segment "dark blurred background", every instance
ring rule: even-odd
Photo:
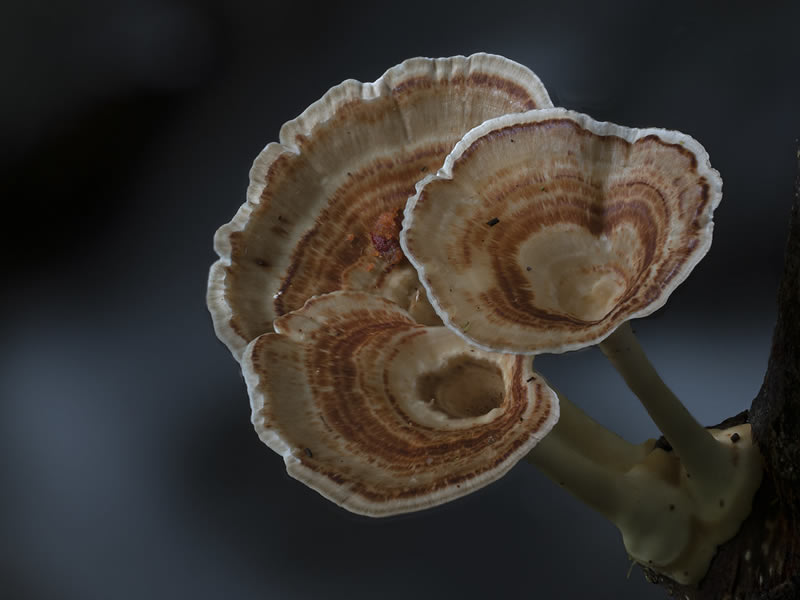
[[[617,532],[526,464],[477,494],[434,510],[375,521],[348,514],[285,475],[282,460],[259,442],[250,425],[248,399],[237,365],[214,335],[205,304],[206,270],[215,259],[211,236],[243,203],[250,162],[265,144],[277,139],[279,127],[344,78],[372,81],[406,57],[495,52],[525,63],[541,77],[556,104],[629,126],[657,126],[682,130],[702,141],[725,182],[712,250],[662,311],[636,324],[643,344],[666,380],[702,422],[713,424],[749,406],[760,385],[767,359],[800,130],[800,3],[746,2],[521,2],[311,4],[232,1],[138,0],[55,2],[6,0],[0,27],[2,87],[0,115],[5,281],[0,299],[0,594],[3,598],[76,600],[325,598],[663,598],[629,563]],[[647,416],[597,350],[537,359],[539,370],[586,410],[633,442],[657,435]]]

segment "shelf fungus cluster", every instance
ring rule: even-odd
[[[346,509],[375,517],[423,509],[460,497],[497,479],[524,458],[616,525],[632,558],[684,584],[701,581],[718,546],[733,536],[749,511],[761,478],[761,459],[747,425],[708,431],[697,422],[658,376],[634,337],[628,321],[657,311],[708,251],[722,183],[702,146],[686,134],[658,129],[629,129],[552,106],[542,82],[527,68],[498,56],[478,54],[444,59],[411,59],[389,70],[373,84],[345,80],[281,129],[279,143],[269,144],[255,160],[245,205],[214,237],[219,259],[210,270],[207,300],[217,334],[242,364],[258,436],[284,459],[289,473]],[[630,386],[668,441],[669,450],[651,440],[633,445],[597,424],[532,371],[530,355],[562,352],[597,345]]]

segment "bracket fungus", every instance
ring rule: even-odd
[[[530,361],[518,356],[483,352],[467,344],[444,327],[420,325],[401,307],[386,299],[365,293],[340,291],[311,298],[303,308],[275,320],[275,332],[262,335],[249,344],[241,362],[253,408],[253,423],[264,443],[283,456],[289,473],[341,506],[363,515],[382,516],[427,508],[467,494],[501,477],[541,439],[556,422],[559,408],[552,390],[530,371]]]
[[[658,310],[708,251],[722,184],[701,144],[677,131],[626,128],[553,107],[539,79],[529,69],[501,57],[478,53],[468,58],[412,59],[390,69],[374,83],[342,82],[281,129],[279,143],[269,144],[254,161],[245,205],[214,236],[219,259],[210,270],[207,300],[217,334],[241,363],[250,396],[253,423],[261,439],[284,458],[288,473],[348,510],[376,517],[423,509],[460,497],[499,478],[523,457],[618,526],[632,558],[682,584],[701,580],[718,546],[734,535],[748,513],[761,477],[761,457],[748,425],[709,431],[698,424],[649,364],[627,321]],[[597,344],[640,399],[668,442],[667,448],[651,440],[635,446],[596,423],[534,373],[529,355],[573,350]]]
[[[446,324],[477,346],[497,351],[533,354],[573,350],[599,342],[624,321],[652,313],[661,306],[708,250],[711,242],[712,214],[721,199],[721,179],[709,163],[707,153],[695,140],[679,132],[654,129],[632,129],[598,121],[574,112],[556,108],[494,118],[469,132],[454,148],[441,171],[422,180],[406,209],[401,244],[428,291],[434,307]]]
[[[633,129],[595,121],[585,115],[556,108],[498,117],[472,130],[457,144],[440,171],[420,181],[406,208],[400,244],[417,271],[433,306],[446,325],[482,350],[531,354],[567,351],[598,344],[634,391],[675,452],[653,447],[640,462],[631,462],[623,475],[609,477],[603,461],[578,451],[578,461],[563,462],[568,450],[551,451],[555,442],[532,451],[530,460],[618,525],[630,556],[682,583],[696,583],[706,571],[717,546],[733,536],[748,513],[761,477],[761,458],[747,427],[713,433],[701,426],[660,379],[633,336],[628,320],[657,311],[706,253],[711,243],[713,212],[721,198],[721,180],[701,145],[684,133],[655,129]],[[734,433],[739,444],[729,443]]]
[[[342,289],[371,291],[398,301],[422,322],[438,322],[417,282],[415,270],[402,260],[397,237],[386,237],[387,221],[400,214],[418,179],[438,169],[453,146],[470,128],[498,115],[552,106],[543,84],[529,69],[504,57],[484,53],[442,59],[412,58],[392,68],[371,84],[348,79],[330,90],[295,119],[282,125],[278,142],[267,145],[252,164],[247,199],[231,222],[219,228],[214,240],[219,259],[210,270],[207,300],[217,334],[238,360],[247,342],[272,329],[273,319],[301,307],[310,296]]]

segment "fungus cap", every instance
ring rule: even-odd
[[[572,350],[597,343],[628,319],[645,316],[660,308],[711,247],[714,210],[721,200],[721,180],[700,143],[683,133],[659,129],[633,129],[594,120],[585,115],[557,108],[499,117],[486,122],[469,132],[456,146],[439,172],[420,181],[406,208],[400,246],[417,270],[435,310],[447,326],[478,347],[499,351],[532,354]]]
[[[210,270],[207,300],[217,334],[239,360],[246,344],[262,333],[271,331],[274,318],[300,308],[311,296],[341,289],[368,290],[402,302],[419,320],[439,324],[410,266],[402,258],[397,237],[403,207],[420,177],[438,169],[454,145],[467,131],[491,117],[552,105],[543,84],[528,68],[502,57],[483,53],[442,59],[413,58],[390,69],[373,84],[347,80],[333,88],[280,130],[280,142],[268,144],[254,161],[246,200],[231,222],[217,230],[214,247],[220,258]]]
[[[301,309],[275,320],[275,333],[263,334],[249,344],[241,362],[251,401],[253,423],[262,441],[283,457],[289,474],[350,511],[373,516],[383,516],[427,508],[460,497],[501,477],[551,429],[559,416],[556,396],[540,377],[531,372],[531,360],[524,357],[484,352],[469,345],[442,326],[428,327],[415,322],[408,313],[387,299],[366,293],[340,291],[312,298]]]

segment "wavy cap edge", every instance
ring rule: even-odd
[[[419,181],[415,187],[415,193],[406,204],[400,236],[400,245],[405,255],[417,272],[431,305],[446,327],[470,344],[484,351],[522,354],[533,356],[540,354],[559,354],[577,350],[598,344],[612,334],[615,329],[625,321],[645,317],[662,308],[674,290],[682,284],[710,249],[713,235],[713,213],[722,200],[722,179],[720,173],[711,166],[708,152],[696,139],[680,131],[657,128],[631,128],[605,121],[597,121],[586,114],[559,107],[553,107],[505,115],[488,120],[469,131],[454,147],[439,170]],[[434,292],[425,267],[408,247],[408,230],[414,226],[414,209],[425,187],[433,181],[453,179],[453,165],[479,139],[492,132],[511,126],[548,120],[557,118],[568,119],[597,135],[619,137],[630,143],[652,135],[668,143],[682,145],[697,157],[698,174],[706,176],[709,182],[712,200],[709,204],[708,219],[698,248],[679,275],[672,279],[662,294],[644,308],[631,314],[614,328],[586,342],[566,344],[553,347],[543,347],[525,351],[518,348],[503,346],[489,346],[472,337],[449,316]]]
[[[214,236],[214,248],[219,258],[210,268],[206,299],[216,335],[230,350],[237,362],[241,362],[244,350],[250,340],[241,337],[230,323],[235,313],[225,297],[226,284],[224,271],[231,266],[232,245],[230,239],[232,234],[244,231],[255,207],[259,206],[270,168],[282,155],[300,155],[300,149],[296,143],[297,136],[310,136],[315,128],[332,118],[343,104],[355,100],[371,100],[392,90],[388,82],[407,72],[413,73],[424,68],[440,72],[445,65],[456,63],[466,63],[470,69],[483,67],[510,66],[532,81],[532,96],[544,106],[552,106],[552,101],[541,79],[529,68],[515,61],[496,54],[479,52],[468,56],[460,55],[439,58],[419,57],[410,58],[388,69],[374,82],[363,83],[353,79],[347,79],[332,87],[320,98],[312,103],[295,118],[283,124],[279,134],[279,142],[268,143],[255,159],[249,172],[249,183],[246,193],[246,199],[231,220],[217,229]]]
[[[282,457],[288,474],[333,503],[353,513],[370,517],[388,517],[432,508],[458,499],[477,491],[502,478],[542,440],[550,433],[560,418],[559,400],[556,393],[549,385],[543,376],[533,371],[531,360],[523,361],[525,371],[523,375],[528,397],[533,398],[538,387],[546,394],[549,401],[549,413],[539,429],[530,432],[527,439],[502,462],[470,479],[460,482],[458,487],[452,485],[438,489],[423,495],[380,502],[361,495],[306,466],[295,455],[291,444],[279,432],[264,425],[259,411],[267,405],[267,396],[262,390],[262,377],[253,367],[253,355],[262,339],[268,336],[283,336],[283,333],[265,333],[251,341],[246,347],[242,357],[242,372],[247,386],[251,409],[251,422],[262,442]],[[312,304],[331,296],[338,295],[368,294],[361,292],[336,291],[310,298],[302,308],[279,318],[290,318]],[[535,373],[535,381],[530,381],[527,375]],[[389,304],[395,304],[390,301],[379,297],[374,297]],[[407,314],[401,307],[397,306],[396,311]]]

